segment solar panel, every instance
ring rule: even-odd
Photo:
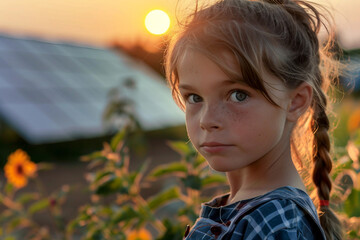
[[[66,79],[61,79],[61,76],[55,71],[44,71],[24,70],[24,69],[20,71],[19,70],[18,74],[21,74],[22,78],[28,83],[26,85],[34,87],[45,87],[49,88],[56,87],[69,87],[69,83],[68,85]]]
[[[2,88],[4,87],[0,88],[0,104],[5,104],[22,103],[26,103],[27,101],[26,97],[22,95],[22,93],[19,89],[10,87],[8,87]]]
[[[10,51],[15,50],[21,48],[23,48],[22,41],[22,40],[16,38],[6,37],[4,36],[0,36],[0,50]]]
[[[172,99],[170,91],[162,79],[146,66],[133,60],[129,56],[117,54],[110,49],[90,47],[65,43],[52,43],[29,39],[0,36],[0,116],[29,142],[34,144],[63,141],[101,136],[109,131],[102,122],[103,114],[108,104],[112,93],[116,93],[120,99],[127,99],[133,103],[134,112],[142,127],[147,130],[180,125],[184,124],[184,115],[176,106]]]
[[[27,86],[29,85],[29,81],[18,71],[14,68],[9,68],[11,69],[0,69],[0,76],[2,80],[3,83],[11,84],[10,85],[15,87],[17,86],[21,87],[22,86]]]

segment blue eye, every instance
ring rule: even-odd
[[[230,96],[231,101],[237,102],[241,102],[247,99],[248,95],[248,94],[243,91],[237,90],[233,92],[232,92]]]
[[[190,103],[197,103],[202,101],[202,99],[199,95],[193,94],[189,94],[187,97],[187,101]]]

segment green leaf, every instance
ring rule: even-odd
[[[23,194],[16,199],[16,203],[17,202],[23,205],[24,204],[28,203],[28,202],[33,200],[37,200],[39,195],[36,193],[25,193]]]
[[[196,168],[200,166],[201,165],[206,161],[204,157],[199,154],[198,153],[193,164],[193,167]]]
[[[168,189],[156,195],[148,200],[148,205],[151,210],[155,210],[171,201],[179,199],[180,195],[180,191],[178,187],[174,186],[174,187]]]
[[[208,186],[214,184],[223,184],[227,182],[227,180],[226,176],[219,174],[211,174],[213,175],[205,176],[207,177],[201,179],[202,187]]]
[[[202,188],[202,181],[200,177],[196,175],[190,175],[184,178],[181,178],[181,179],[185,186],[192,189],[199,190]]]
[[[356,189],[352,189],[352,191],[344,203],[344,210],[348,217],[360,217],[360,191]]]
[[[141,165],[136,172],[142,174],[144,174],[146,170],[147,170],[149,165],[149,161],[145,161],[145,162],[141,164]]]
[[[5,186],[5,193],[9,195],[10,194],[15,190],[13,185],[11,183],[7,183]]]
[[[105,165],[108,160],[108,158],[104,156],[103,157],[91,160],[92,161],[89,161],[87,168],[89,169],[93,169],[103,165],[104,163]]]
[[[12,230],[16,228],[21,224],[22,218],[20,217],[16,217],[12,219],[11,220],[9,224],[9,228]]]
[[[348,234],[348,236],[352,239],[360,239],[360,234],[359,236],[355,230],[351,230]]]
[[[138,211],[140,216],[142,216],[137,220],[139,221],[135,223],[134,228],[140,228],[144,226],[147,222],[151,222],[155,221],[155,217],[154,217],[153,213],[148,204],[138,204]]]
[[[170,240],[168,239],[175,240],[182,240],[183,238],[184,233],[187,227],[178,222],[177,221],[165,219],[163,222],[164,225],[166,230],[161,236],[156,239],[157,240]]]
[[[139,177],[142,175],[138,172],[133,172],[129,174],[127,180],[129,181],[127,181],[129,186],[133,185],[135,181],[137,178],[138,177]]]
[[[125,138],[127,131],[127,130],[128,129],[124,128],[116,134],[111,140],[111,141],[110,145],[112,150],[115,151],[116,151],[118,146],[123,139]]]
[[[168,142],[168,144],[171,148],[183,156],[188,155],[193,153],[194,151],[191,146],[193,146],[186,142],[180,141],[172,141]]]
[[[150,174],[151,177],[158,177],[173,173],[182,172],[186,173],[187,172],[187,168],[184,163],[179,162],[175,162],[173,163],[167,164],[156,167]]]
[[[46,198],[36,202],[29,207],[28,212],[29,214],[33,214],[46,208],[49,206],[49,199]]]
[[[89,161],[97,159],[101,159],[105,160],[108,159],[104,156],[103,155],[102,151],[97,151],[92,153],[81,157],[81,160],[87,162],[85,161]]]
[[[128,188],[123,186],[123,180],[120,178],[115,177],[111,177],[106,181],[100,185],[99,185],[95,191],[96,194],[101,195],[107,195],[112,194],[117,192],[124,193],[124,194],[128,193]]]
[[[137,211],[135,211],[133,207],[128,206],[124,206],[112,219],[111,221],[114,223],[119,223],[123,221],[129,221],[135,218],[141,217]]]
[[[79,223],[78,219],[73,219],[75,220],[72,220],[67,224],[66,229],[66,234],[68,235],[72,235],[72,234],[77,227],[79,227]]]
[[[93,182],[95,183],[103,179],[105,176],[111,175],[115,174],[111,171],[107,171],[101,172],[102,171],[96,173],[96,174]]]
[[[89,231],[88,231],[85,239],[88,240],[101,240],[105,239],[102,233],[103,231],[101,229],[95,228],[90,228]]]

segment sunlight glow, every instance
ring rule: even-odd
[[[160,35],[165,33],[169,28],[170,24],[170,19],[168,15],[168,14],[161,10],[151,10],[147,15],[145,19],[145,25],[147,30],[151,33],[156,35]]]

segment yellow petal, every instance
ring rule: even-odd
[[[131,231],[128,236],[128,240],[151,240],[152,238],[152,237],[149,231],[143,228],[139,230],[137,230]]]
[[[34,163],[30,161],[30,158],[27,153],[20,149],[18,149],[13,153],[9,155],[8,160],[4,168],[5,176],[7,178],[8,182],[12,184],[17,188],[20,188],[25,187],[28,181],[27,178],[34,175],[37,169],[37,165]]]
[[[348,123],[348,131],[351,133],[358,130],[360,127],[360,109],[359,109],[354,112],[353,113],[349,118]]]

